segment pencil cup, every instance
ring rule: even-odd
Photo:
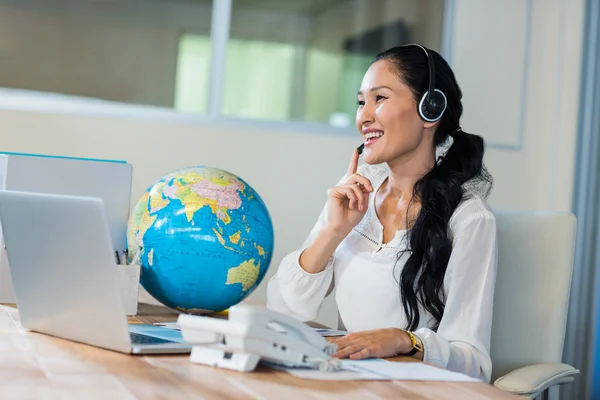
[[[139,287],[141,266],[138,264],[131,264],[127,265],[117,265],[119,273],[120,287],[126,313],[129,316],[133,316],[137,314],[138,304]]]

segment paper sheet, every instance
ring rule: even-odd
[[[342,330],[333,329],[313,328],[315,332],[319,333],[321,336],[328,337],[339,336],[343,336],[347,334],[347,332]]]
[[[168,322],[166,323],[154,323],[155,326],[159,326],[164,328],[176,330],[181,330],[180,326],[175,322]]]
[[[321,380],[404,380],[437,381],[474,382],[480,382],[480,381],[462,374],[442,369],[421,363],[417,362],[391,362],[381,359],[367,359],[354,361],[350,360],[342,360],[342,370],[330,372],[322,372],[316,369],[302,368],[289,368],[280,366],[270,365],[274,368],[283,370],[295,376],[306,379]]]
[[[326,337],[337,336],[343,336],[348,333],[345,331],[333,329],[313,328],[314,331],[322,336]],[[169,329],[180,330],[179,325],[175,322],[167,322],[163,323],[154,323],[154,325],[163,327]],[[277,326],[273,326],[272,328],[277,331],[281,330],[282,332],[286,331],[282,328],[277,329]]]

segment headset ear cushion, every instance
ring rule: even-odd
[[[446,98],[441,91],[435,90],[433,94],[430,98],[427,107],[435,114],[440,114],[445,111],[446,105]]]
[[[422,119],[423,119],[429,122],[435,122],[441,118],[445,110],[447,105],[447,101],[446,97],[444,93],[438,89],[435,89],[432,95],[428,100],[427,97],[427,91],[423,94],[420,100],[418,107],[418,111]]]

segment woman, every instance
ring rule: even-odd
[[[356,359],[406,354],[432,364],[489,381],[492,368],[489,352],[497,256],[495,219],[484,199],[490,191],[492,181],[483,165],[484,143],[481,137],[464,132],[460,127],[462,93],[449,66],[439,54],[418,45],[409,45],[390,49],[378,55],[364,76],[358,98],[356,125],[364,140],[364,165],[357,169],[359,154],[355,149],[346,176],[329,191],[326,205],[304,245],[283,259],[276,274],[268,283],[267,307],[293,316],[304,321],[314,319],[324,299],[334,288],[341,329],[349,330],[349,334],[336,340],[338,347],[335,357]],[[450,145],[443,156],[436,158],[436,154],[450,140]],[[429,70],[436,83],[429,83]],[[425,92],[437,93],[429,99]]]

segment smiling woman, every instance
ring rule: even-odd
[[[482,137],[461,131],[460,120],[462,114],[461,93],[451,68],[439,54],[419,45],[407,45],[392,48],[377,55],[364,76],[358,96],[356,126],[364,141],[363,157],[366,165],[358,168],[359,150],[355,150],[346,174],[328,193],[328,201],[316,224],[303,245],[283,259],[276,274],[267,285],[268,307],[306,321],[314,319],[324,299],[335,287],[340,327],[351,333],[334,341],[338,344],[337,357],[363,358],[408,355],[436,365],[486,380],[490,379],[492,367],[489,352],[497,256],[495,219],[485,199],[493,183],[483,164],[484,144]],[[443,156],[436,159],[436,150],[451,139],[452,143]]]

